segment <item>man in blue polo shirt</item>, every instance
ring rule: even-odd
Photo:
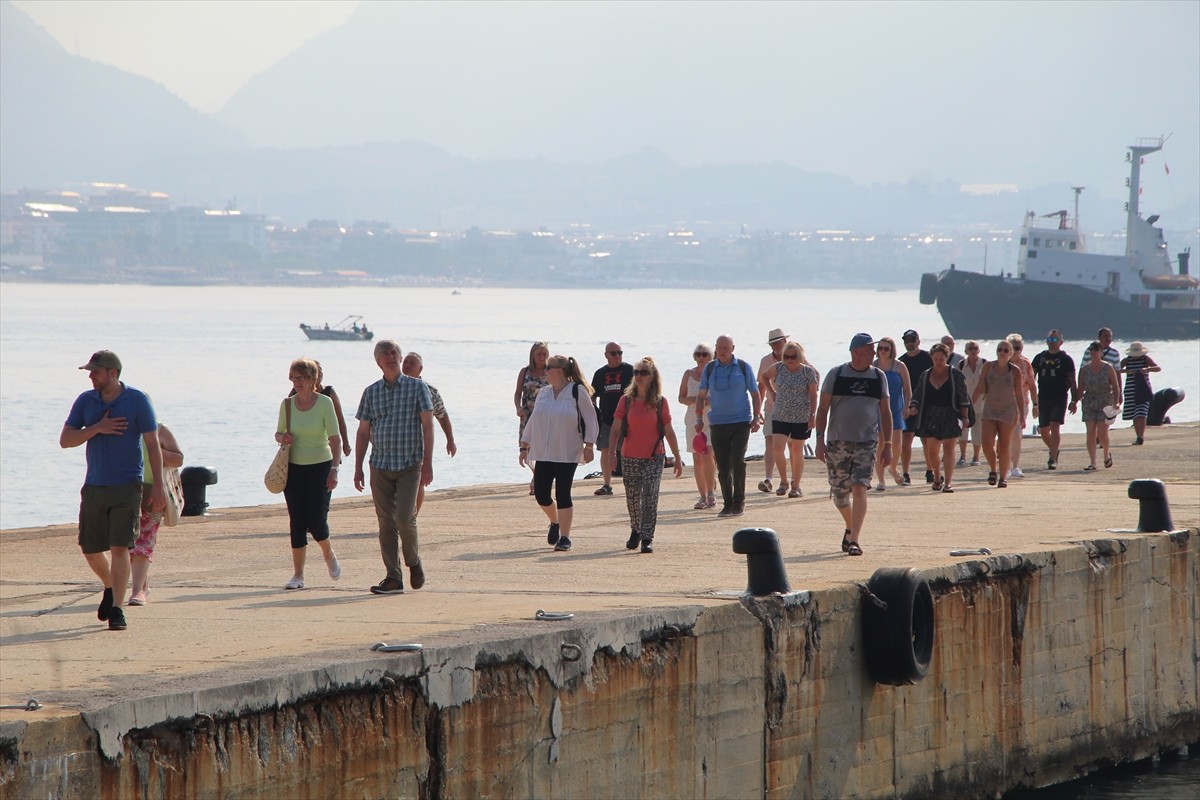
[[[137,540],[142,505],[153,513],[165,510],[162,458],[155,414],[146,394],[120,381],[121,363],[115,352],[100,350],[78,369],[87,370],[94,389],[77,396],[60,434],[60,447],[66,449],[86,444],[87,473],[81,492],[78,542],[86,561],[105,586],[97,617],[112,630],[126,630],[127,624],[122,608],[130,575],[130,550]],[[143,499],[142,441],[146,446],[153,483]]]
[[[710,434],[723,501],[720,517],[739,516],[744,513],[745,487],[745,455],[750,434],[758,431],[763,421],[760,396],[754,372],[750,365],[734,356],[734,340],[726,334],[716,339],[715,358],[702,372],[695,408],[697,423],[695,432],[702,432],[705,407],[709,406]]]

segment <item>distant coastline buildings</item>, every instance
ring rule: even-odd
[[[1016,263],[1013,230],[967,229],[892,233],[868,233],[837,229],[753,230],[727,223],[660,224],[624,233],[598,231],[583,222],[560,230],[484,230],[434,231],[397,228],[387,221],[314,219],[299,227],[272,217],[239,211],[234,201],[219,209],[173,205],[169,195],[101,182],[76,191],[20,190],[0,194],[0,279],[75,282],[302,284],[463,284],[549,286],[631,286],[709,285],[726,287],[780,285],[915,287],[922,272],[941,269],[951,262],[970,270],[1007,271]],[[1110,242],[1111,250],[1123,249],[1123,242]]]

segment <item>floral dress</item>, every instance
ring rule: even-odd
[[[548,385],[545,371],[541,377],[534,376],[527,367],[523,372],[523,377],[521,403],[521,412],[519,430],[519,440],[523,433],[527,422],[533,410],[538,395],[542,388]]]

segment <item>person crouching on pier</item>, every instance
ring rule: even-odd
[[[591,400],[592,390],[582,375],[574,358],[554,354],[546,362],[547,387],[541,388],[521,435],[519,462],[522,467],[534,461],[534,492],[536,500],[550,522],[546,540],[557,551],[569,551],[572,545],[570,535],[573,513],[571,487],[577,465],[589,463],[594,459],[594,448],[599,430],[597,414]]]

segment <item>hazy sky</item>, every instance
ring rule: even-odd
[[[412,138],[472,158],[538,158],[578,163],[654,148],[685,164],[781,161],[870,183],[916,178],[988,184],[1080,183],[1119,195],[1124,148],[1141,136],[1175,135],[1166,152],[1176,201],[1200,191],[1200,63],[1195,50],[1200,0],[1063,0],[872,2],[405,2],[318,0],[204,0],[13,0],[72,52],[155,79],[202,111],[217,111],[248,82],[247,92],[221,116],[258,144],[310,147]],[[338,28],[297,55],[305,40]],[[255,75],[282,61],[289,70]]]
[[[201,111],[216,112],[249,78],[274,64],[318,33],[341,24],[354,12],[359,0],[13,0],[15,6],[27,13],[70,52],[156,80]]]

